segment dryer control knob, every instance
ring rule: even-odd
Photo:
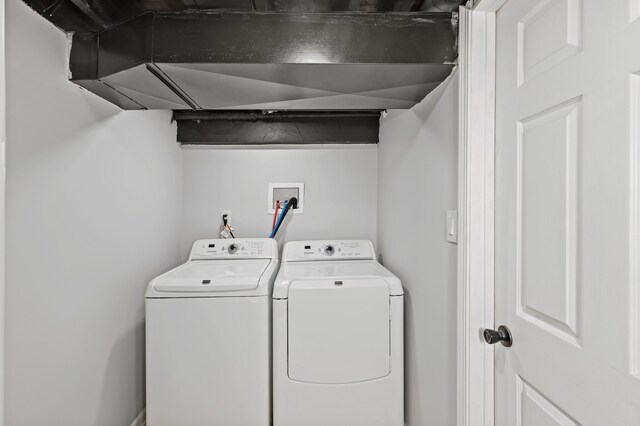
[[[330,245],[328,245],[324,247],[324,253],[329,256],[333,256],[335,252],[335,250],[334,246]]]
[[[229,254],[235,254],[238,250],[238,245],[234,243],[233,243],[229,245],[228,250]]]

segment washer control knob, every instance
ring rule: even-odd
[[[324,251],[325,255],[332,256],[334,255],[335,251],[335,250],[334,246],[330,245],[328,245],[324,247]]]
[[[238,245],[234,243],[233,243],[228,246],[228,250],[229,254],[235,254],[238,250]]]

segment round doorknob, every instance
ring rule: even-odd
[[[510,330],[506,326],[500,325],[497,331],[492,329],[484,329],[483,334],[486,343],[491,344],[495,344],[499,342],[504,346],[508,347],[512,346],[512,338]]]

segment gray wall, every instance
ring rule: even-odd
[[[377,146],[279,148],[244,148],[196,149],[183,151],[183,257],[187,256],[189,248],[195,239],[217,236],[222,210],[232,210],[232,223],[237,230],[236,236],[256,237],[261,236],[268,237],[272,222],[272,215],[267,214],[269,183],[292,182],[305,182],[305,202],[303,215],[289,215],[277,235],[280,243],[286,240],[347,238],[376,240],[377,166]]]
[[[401,278],[405,288],[406,396],[406,421],[408,426],[448,426],[456,423],[456,246],[446,242],[446,210],[457,210],[457,112],[458,102],[457,77],[453,76],[412,110],[393,110],[381,121],[379,150],[378,193],[378,248],[384,264]]]
[[[5,161],[0,162],[0,272],[0,304],[0,425],[4,415],[4,361],[5,335],[4,331],[5,309],[5,201]],[[5,57],[4,52],[5,40],[4,21],[5,23],[4,1],[0,1],[0,108],[0,150],[4,151],[6,138],[6,132],[5,71]]]
[[[67,81],[67,41],[65,35],[34,13],[21,0],[7,0],[7,137],[7,211],[6,424],[44,426],[129,425],[143,407],[144,359],[143,321],[145,288],[149,280],[180,261],[180,240],[181,160],[169,112],[123,112]]]

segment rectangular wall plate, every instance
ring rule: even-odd
[[[458,226],[457,219],[457,211],[447,211],[446,218],[446,229],[447,241],[451,243],[457,243]]]
[[[295,196],[298,199],[297,208],[289,210],[289,214],[303,214],[304,210],[304,183],[270,183],[268,189],[268,205],[267,214],[275,214],[275,208],[276,200],[280,200],[281,202]]]

